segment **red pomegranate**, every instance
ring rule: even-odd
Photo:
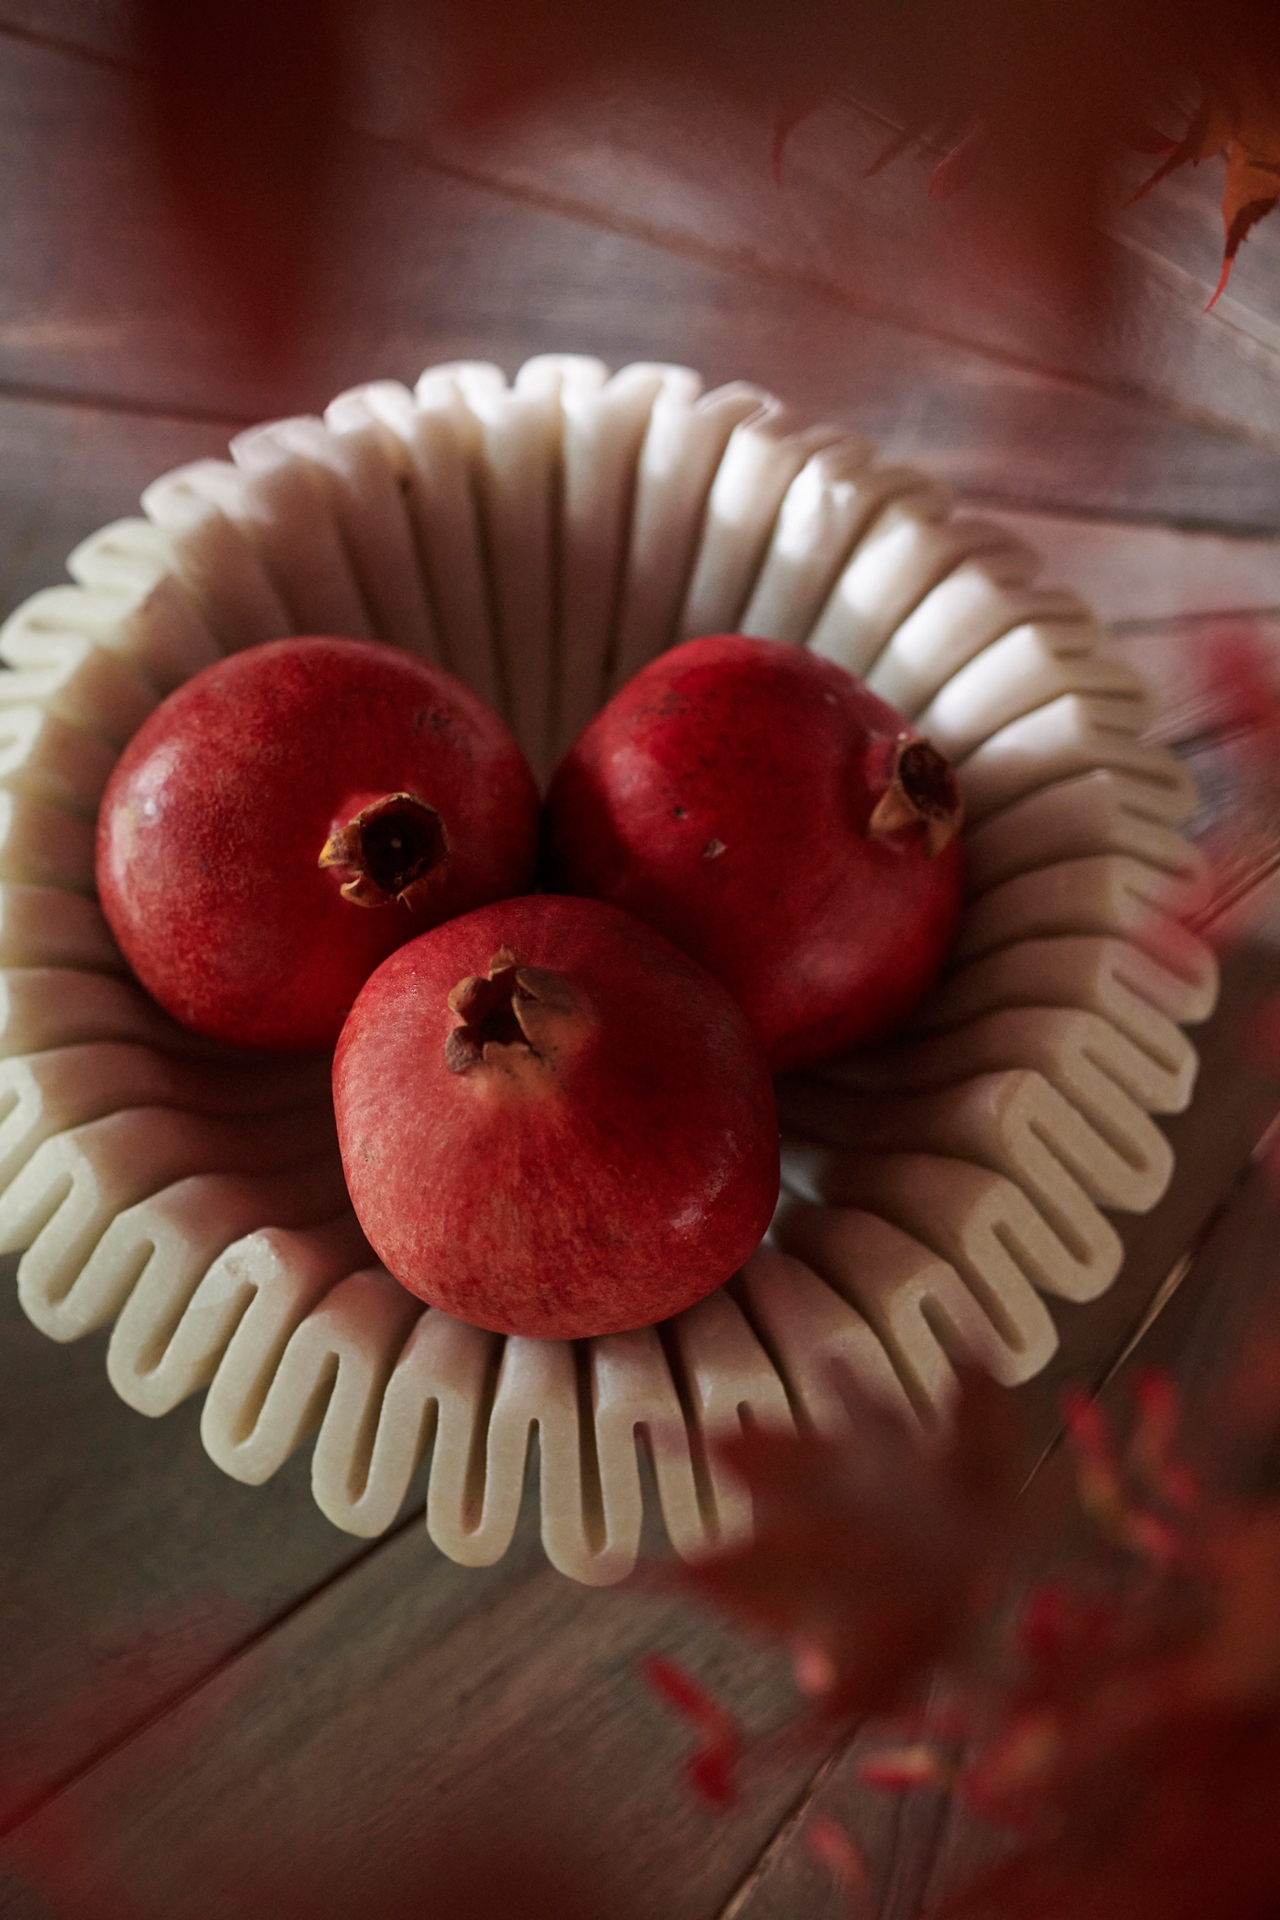
[[[960,797],[951,767],[899,714],[841,668],[798,647],[739,636],[716,636],[676,646],[643,669],[589,725],[555,774],[546,805],[548,882],[560,890],[606,899],[656,927],[722,981],[743,1006],[774,1070],[801,1066],[900,1025],[934,978],[954,932],[961,904]]]
[[[567,1339],[628,1329],[677,1313],[727,1279],[757,1246],[769,1224],[780,1184],[778,1132],[769,1072],[742,1013],[722,987],[654,931],[601,902],[541,895],[491,905],[430,931],[392,955],[366,983],[341,1034],[334,1065],[334,1104],[349,1191],[363,1230],[387,1267],[411,1292],[463,1319],[503,1333]]]
[[[141,984],[174,1016],[203,1035],[245,1046],[305,1051],[331,1046],[364,980],[393,949],[442,920],[528,886],[536,853],[537,793],[529,767],[502,721],[451,675],[386,645],[313,636],[272,642],[232,655],[196,675],[157,707],[130,741],[108,782],[99,813],[97,878],[102,910]]]

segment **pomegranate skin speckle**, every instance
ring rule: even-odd
[[[391,951],[439,921],[528,886],[536,854],[538,794],[529,768],[504,723],[451,675],[386,645],[329,637],[275,641],[231,655],[195,676],[160,705],[133,736],[112,773],[99,812],[96,879],[104,914],[137,979],[167,1011],[198,1033],[243,1047],[310,1052],[332,1046],[363,982]]]
[[[349,1191],[363,1230],[390,1272],[414,1294],[458,1317],[500,1333],[561,1339],[625,1331],[679,1313],[729,1278],[761,1241],[776,1204],[779,1182],[778,1130],[770,1075],[744,1017],[724,989],[658,934],[602,902],[542,895],[487,906],[424,935],[392,955],[367,982],[341,1035],[334,1062],[335,1112]]]
[[[949,765],[898,713],[840,667],[793,645],[731,635],[696,639],[662,654],[633,678],[586,729],[555,772],[545,809],[547,881],[561,891],[606,899],[657,928],[714,974],[742,1004],[774,1071],[803,1066],[900,1026],[936,977],[958,924],[962,883],[959,792]]]

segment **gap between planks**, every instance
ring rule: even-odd
[[[1249,427],[1214,411],[1150,393],[1135,381],[1097,379],[946,327],[928,325],[895,303],[874,300],[822,274],[772,265],[746,252],[700,240],[615,209],[607,211],[562,190],[506,180],[483,169],[445,160],[425,142],[412,141],[353,126],[348,130],[374,146],[403,154],[434,174],[529,207],[646,244],[677,256],[768,285],[795,291],[911,337],[973,355],[1005,371],[1049,381],[1065,391],[1119,401],[1139,411],[1269,453],[1280,453],[1280,432]]]
[[[211,1684],[275,1632],[369,1562],[414,1525],[425,1525],[425,1503],[421,1503],[355,1556],[301,1592],[177,1690],[82,1757],[78,1762],[0,1819],[0,1842],[71,1788]]]
[[[109,415],[118,415],[185,425],[226,427],[232,435],[255,423],[249,415],[185,404],[181,405],[70,388],[63,389],[43,383],[24,383],[0,378],[0,401],[92,411]]]
[[[9,20],[0,19],[0,40],[9,39],[105,70],[135,76],[148,71],[147,63],[123,54],[112,54],[103,49]]]
[[[735,1920],[776,1859],[788,1848],[803,1824],[813,1803],[857,1737],[856,1730],[841,1737],[796,1798],[791,1808],[736,1887],[726,1904],[714,1915],[714,1920]]]

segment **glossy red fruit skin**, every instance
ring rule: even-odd
[[[394,948],[441,920],[528,886],[536,854],[538,793],[529,769],[505,724],[453,676],[387,645],[329,637],[273,641],[229,656],[193,677],[155,709],[128,744],[110,778],[99,810],[97,870],[98,895],[112,931],[139,981],[167,1011],[200,1034],[242,1046],[306,1052],[331,1047],[364,980]],[[347,870],[318,862],[334,829],[379,796],[408,792],[438,811],[448,843],[448,859],[433,876],[425,900],[365,906],[342,896]]]
[[[660,656],[633,678],[587,728],[556,771],[546,802],[544,828],[548,885],[610,901],[653,925],[722,981],[742,1004],[775,1071],[807,1065],[900,1026],[938,973],[955,930],[961,905],[962,855],[958,836],[930,856],[923,827],[909,826],[881,836],[868,831],[872,815],[891,778],[896,747],[911,730],[899,714],[841,668],[799,647],[739,635],[692,640]]]
[[[726,991],[655,932],[601,902],[538,895],[482,908],[403,946],[367,981],[342,1032],[334,1062],[335,1113],[350,1195],[363,1230],[390,1272],[414,1294],[458,1317],[497,1332],[547,1338],[585,1337],[647,1325],[690,1306],[730,1276],[760,1242],[775,1208],[779,1181],[778,1132],[771,1080],[745,1019]],[[444,1048],[460,1022],[447,997],[466,976],[484,976],[503,947],[525,968],[551,970],[570,1008],[541,1057],[498,1049],[478,1067],[452,1072]]]

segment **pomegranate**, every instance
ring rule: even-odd
[[[722,981],[743,1006],[774,1070],[800,1066],[900,1025],[937,974],[956,925],[961,902],[960,796],[949,763],[892,709],[844,670],[793,645],[730,635],[695,639],[662,655],[635,676],[587,728],[556,771],[545,810],[548,883],[563,891],[606,899],[653,925]]]
[[[270,642],[230,656],[199,673],[156,708],[126,747],[108,783],[98,816],[97,879],[102,907],[120,947],[141,983],[175,1017],[203,1035],[245,1046],[305,1051],[331,1046],[364,980],[392,950],[440,921],[528,886],[536,853],[537,792],[527,764],[502,721],[450,674],[383,644],[314,636]]]
[[[461,1318],[502,1333],[567,1339],[628,1329],[677,1313],[726,1280],[758,1245],[770,1221],[779,1186],[778,1130],[769,1072],[742,1013],[724,989],[656,932],[598,901],[541,895],[488,906],[426,933],[391,956],[366,983],[342,1032],[334,1062],[334,1105],[349,1190],[362,1229],[390,1271],[413,1293]]]

